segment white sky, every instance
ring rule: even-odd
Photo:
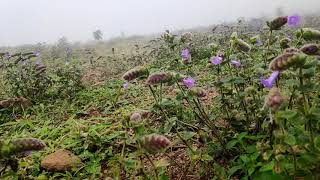
[[[275,12],[277,7],[281,6],[288,12],[292,13],[313,12],[320,12],[320,0],[156,0],[52,0],[0,0],[0,45],[14,45],[26,43],[49,42],[53,42],[64,35],[71,41],[85,40],[92,39],[92,32],[97,29],[101,29],[104,33],[104,39],[116,36],[123,32],[127,35],[160,32],[166,29],[173,29],[188,28],[201,25],[205,26],[221,22],[234,20],[240,17],[255,17],[265,15],[269,15]]]

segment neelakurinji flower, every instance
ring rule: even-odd
[[[236,60],[231,60],[230,62],[233,66],[238,67],[242,66],[241,65],[240,61]]]
[[[188,61],[191,57],[190,53],[188,49],[183,49],[181,53],[181,56],[184,61]]]
[[[126,81],[123,85],[124,90],[125,89],[128,89],[129,85],[128,81],[127,83]]]
[[[5,52],[4,57],[3,55],[4,59],[8,60],[12,57],[11,56],[9,52]]]
[[[191,88],[195,85],[195,81],[192,77],[188,77],[183,79],[183,83],[186,87]]]
[[[67,46],[66,51],[67,56],[71,56],[72,54],[72,50],[69,46],[68,48]]]
[[[34,51],[33,54],[37,57],[41,56],[40,55],[40,51],[36,50],[38,51]]]
[[[291,15],[293,16],[288,16],[287,19],[288,26],[292,28],[296,28],[296,27],[300,26],[301,22],[301,17],[298,15]]]
[[[257,39],[255,45],[258,46],[258,47],[263,45],[262,41],[259,39]]]
[[[275,81],[279,75],[280,73],[280,71],[274,71],[268,79],[265,79],[261,77],[260,81],[262,85],[266,88],[270,89],[272,88]]]
[[[215,65],[219,65],[222,61],[223,58],[219,56],[214,56],[216,57],[213,57],[210,59],[211,63]]]
[[[43,65],[42,61],[41,60],[37,60],[35,63],[36,66],[40,66]]]

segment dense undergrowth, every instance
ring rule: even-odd
[[[320,31],[300,26],[296,16],[276,18],[255,34],[237,31],[233,28],[212,35],[186,33],[176,36],[167,31],[158,39],[152,41],[143,48],[136,46],[136,52],[128,57],[112,55],[107,62],[98,62],[99,57],[88,57],[88,63],[78,61],[67,54],[64,61],[51,62],[44,59],[37,52],[17,54],[1,53],[1,84],[0,123],[1,141],[0,145],[1,179],[99,179],[181,179],[295,179],[299,178],[312,179],[319,179],[320,143],[319,130],[320,109],[319,104],[320,90],[319,83]],[[49,171],[41,167],[41,160],[47,155],[61,148],[69,150],[80,158],[82,163],[71,170],[56,172]],[[119,70],[123,76],[104,77],[96,82],[88,70],[93,71],[102,67],[110,68],[111,61],[116,75]],[[31,155],[21,157],[22,152],[34,150]],[[19,138],[38,138],[31,140]]]

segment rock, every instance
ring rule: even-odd
[[[59,171],[69,171],[80,166],[81,166],[82,163],[80,158],[69,151],[67,150],[61,149],[45,157],[41,162],[41,167],[47,170],[56,172]]]
[[[15,97],[17,98],[12,98],[5,100],[0,101],[0,109],[3,108],[7,108],[14,107],[21,108],[25,109],[33,105],[32,104],[28,99],[27,99],[23,97]]]

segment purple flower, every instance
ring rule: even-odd
[[[236,60],[231,60],[231,62],[230,62],[233,66],[238,67],[242,66],[241,65],[240,61]]]
[[[255,45],[258,46],[258,47],[263,45],[262,41],[259,39],[257,39]]]
[[[213,57],[210,59],[211,63],[215,65],[219,65],[222,61],[223,58],[219,56],[214,56],[216,57]]]
[[[280,73],[280,71],[274,71],[268,79],[263,79],[261,76],[260,80],[261,84],[266,88],[272,89],[270,88],[272,88],[275,81],[279,75]]]
[[[69,47],[67,47],[66,50],[67,56],[71,56],[72,52],[72,49]]]
[[[35,63],[36,66],[40,66],[44,64],[40,61],[42,60],[37,60]]]
[[[129,85],[128,81],[127,83],[126,81],[123,85],[124,90],[125,89],[128,89]]]
[[[301,21],[301,17],[298,15],[291,15],[293,16],[288,16],[287,20],[288,22],[288,26],[292,28],[296,28],[296,27],[300,26]]]
[[[12,57],[11,56],[9,52],[5,52],[4,57],[4,59],[8,60]]]
[[[183,49],[181,53],[181,56],[183,60],[189,60],[191,56],[189,50],[187,49]]]
[[[195,81],[192,77],[188,77],[183,79],[183,83],[186,87],[191,88],[195,85]]]
[[[40,51],[37,50],[32,53],[37,57],[41,56],[40,55]]]

